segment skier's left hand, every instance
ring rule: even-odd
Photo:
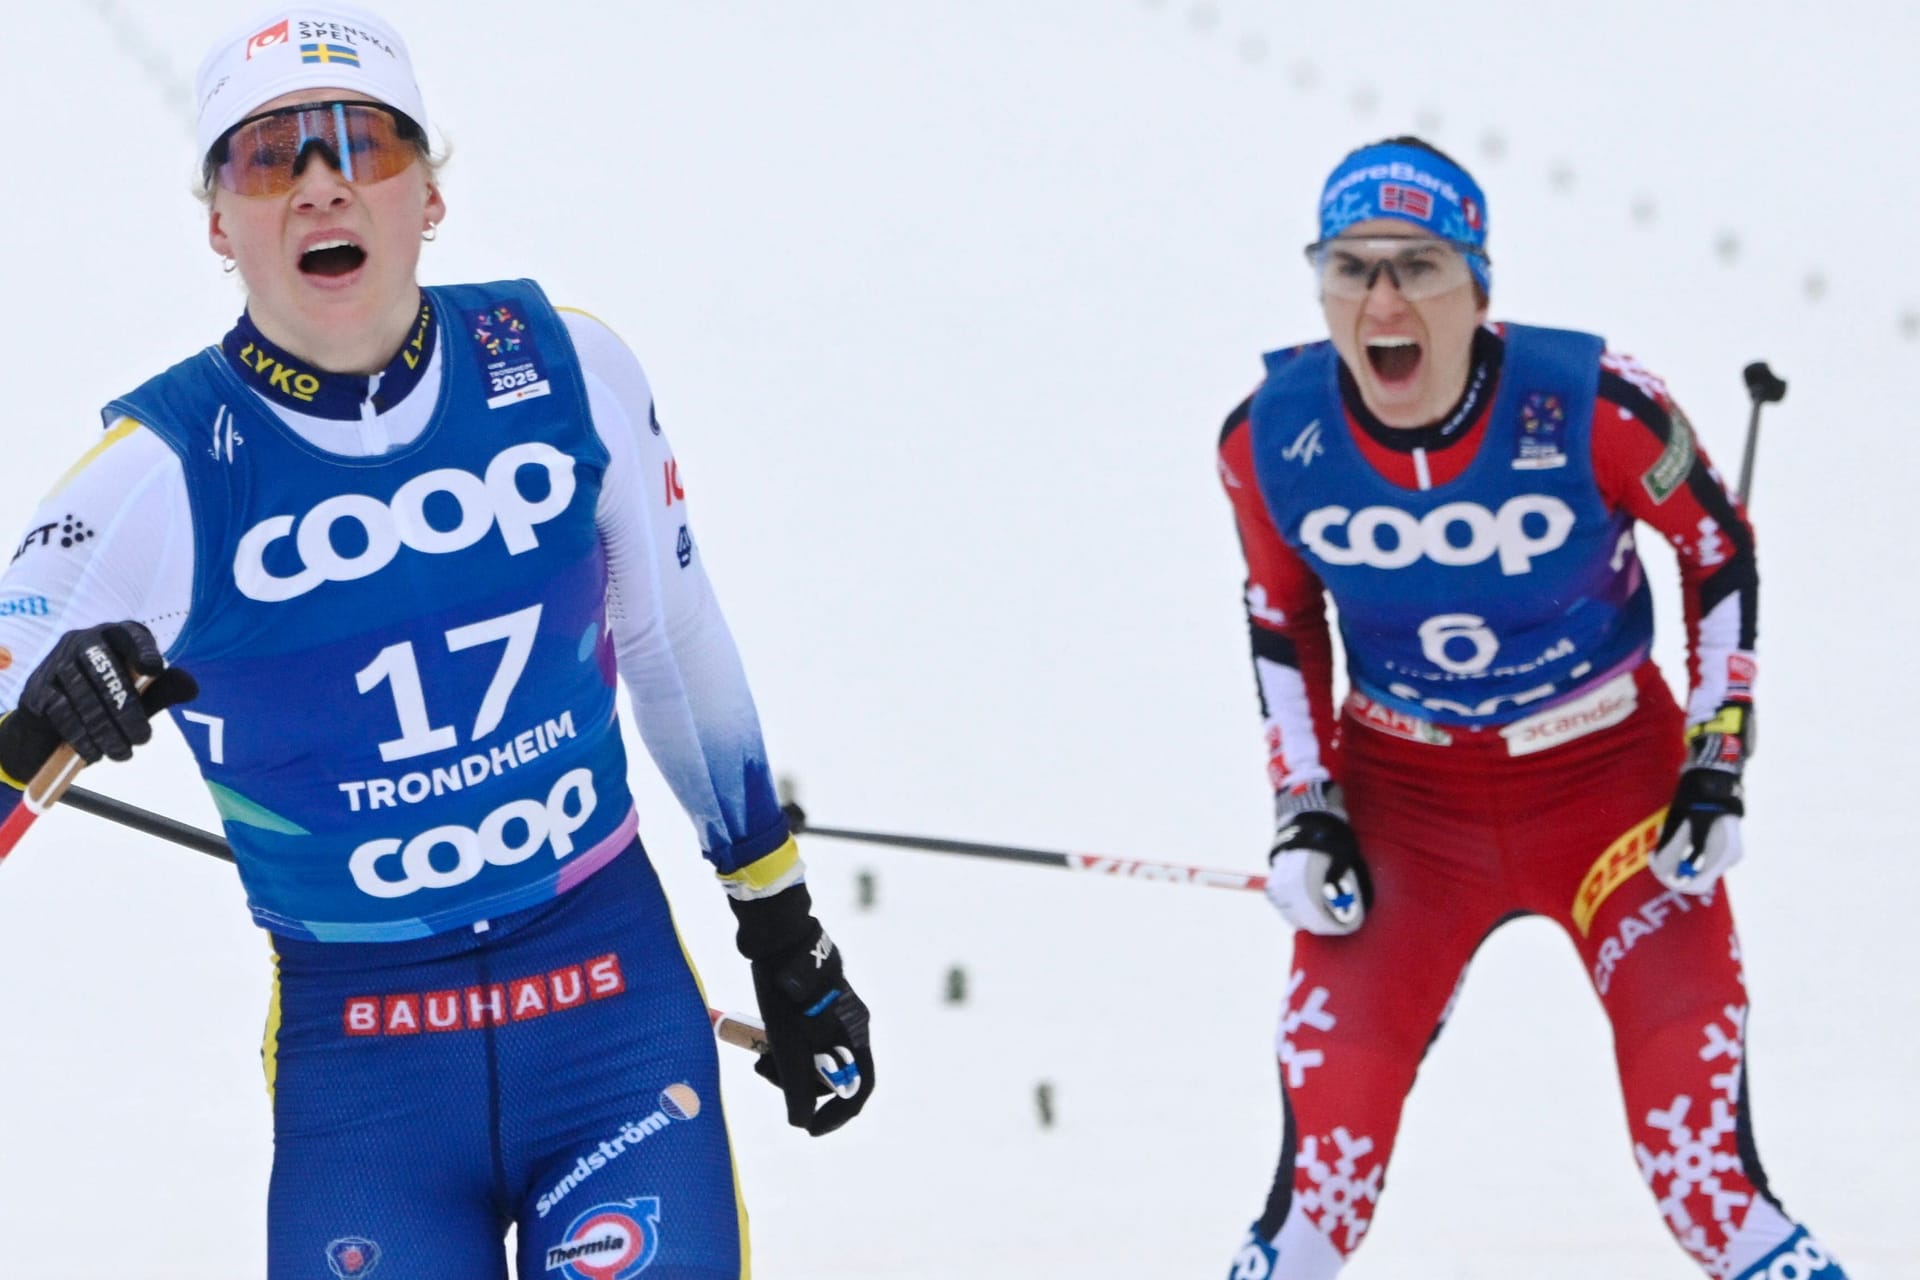
[[[810,913],[810,895],[802,882],[764,899],[730,900],[738,922],[737,945],[750,962],[756,994],[771,1049],[754,1066],[757,1072],[780,1088],[785,1096],[789,1123],[819,1137],[836,1129],[858,1114],[873,1092],[875,1076],[869,1036],[869,1010],[846,980],[840,950]],[[819,1098],[830,1095],[828,1102],[816,1109]]]
[[[1741,772],[1751,744],[1751,705],[1728,702],[1712,719],[1689,730],[1689,756],[1661,833],[1659,849],[1649,859],[1652,872],[1665,886],[1678,892],[1699,895],[1707,893],[1743,857],[1740,823],[1744,808]]]

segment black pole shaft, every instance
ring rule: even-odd
[[[62,798],[61,804],[230,862],[234,857],[226,839],[193,826],[82,788],[71,787]],[[853,842],[877,844],[1066,868],[1071,865],[1069,855],[1058,852],[969,841],[818,826],[803,822],[794,825],[806,834]]]
[[[1755,361],[1743,368],[1743,378],[1751,400],[1751,411],[1736,496],[1743,507],[1749,503],[1757,448],[1757,440],[1761,411],[1764,404],[1782,400],[1787,392],[1787,382],[1774,373],[1765,361]]]
[[[210,855],[228,862],[234,862],[234,856],[225,838],[190,825],[78,787],[70,787],[61,800],[61,804]]]
[[[1068,854],[1027,848],[939,838],[835,828],[806,823],[796,827],[803,834],[856,842],[887,845],[928,851],[1060,867],[1072,866]]]
[[[235,859],[225,838],[190,825],[79,787],[71,787],[62,798],[61,804],[230,862]],[[801,820],[793,826],[806,834],[853,842],[879,844],[937,852],[1067,868],[1073,864],[1066,853],[969,841],[818,826]]]
[[[1757,438],[1763,401],[1757,397],[1752,400],[1749,424],[1745,444],[1737,492],[1738,499],[1743,506],[1747,505],[1750,492],[1757,445]]]

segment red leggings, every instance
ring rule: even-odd
[[[1320,1280],[1358,1246],[1371,1223],[1405,1098],[1472,953],[1500,922],[1521,913],[1550,917],[1571,936],[1610,1020],[1636,1157],[1661,1212],[1678,1241],[1713,1275],[1733,1275],[1794,1231],[1767,1189],[1748,1129],[1742,1058],[1747,999],[1732,918],[1724,892],[1700,899],[1669,892],[1646,869],[1646,857],[1674,788],[1682,757],[1682,717],[1656,670],[1637,672],[1638,707],[1625,722],[1543,751],[1514,757],[1497,731],[1450,730],[1451,746],[1403,739],[1347,718],[1342,761],[1351,819],[1375,886],[1375,901],[1361,930],[1341,939],[1298,933],[1278,1048],[1287,1126],[1279,1173],[1258,1230],[1280,1245],[1278,1278]]]

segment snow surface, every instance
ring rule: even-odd
[[[1759,1139],[1775,1187],[1861,1277],[1920,1276],[1913,953],[1914,539],[1900,533],[1918,447],[1903,312],[1917,306],[1910,6],[1763,2],[1314,6],[1135,0],[608,3],[405,0],[387,5],[412,42],[436,126],[454,142],[445,231],[424,259],[428,282],[530,275],[619,329],[646,362],[775,753],[818,821],[1257,869],[1270,831],[1229,514],[1211,468],[1217,423],[1256,379],[1258,351],[1317,334],[1318,317],[1299,258],[1320,176],[1349,146],[1418,125],[1476,169],[1491,198],[1497,315],[1598,329],[1669,378],[1722,466],[1736,466],[1746,413],[1740,366],[1765,356],[1793,387],[1768,418],[1756,489],[1764,577],[1762,749],[1751,775],[1750,860],[1733,877],[1754,1004],[1750,1048]],[[727,1104],[763,1278],[1217,1277],[1268,1188],[1280,1126],[1270,1045],[1289,941],[1260,898],[808,842],[815,896],[874,1012],[881,1089],[859,1123],[821,1142],[784,1128],[777,1098],[728,1050]],[[0,1277],[243,1277],[261,1273],[270,1116],[255,1057],[269,966],[228,869],[76,813],[55,812],[0,875]],[[177,84],[243,6],[88,3],[8,6],[8,436],[0,506],[16,523],[95,432],[94,406],[224,331],[241,302],[205,245]],[[1412,1098],[1377,1225],[1348,1275],[1479,1280],[1687,1276],[1631,1160],[1603,1022],[1570,948],[1547,924],[1516,924],[1489,944]],[[640,766],[643,826],[715,1003],[751,1001],[726,912],[666,791]],[[87,784],[207,825],[214,815],[172,731],[135,766],[97,770]],[[1671,570],[1661,569],[1668,663],[1678,658]],[[1038,1127],[1032,1091],[1051,1081],[1060,1122]],[[964,1007],[941,1000],[950,965],[971,976]],[[878,877],[879,908],[856,910],[859,871]]]

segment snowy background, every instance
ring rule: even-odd
[[[1755,489],[1764,581],[1762,750],[1750,776],[1749,861],[1733,877],[1754,1006],[1750,1045],[1758,1137],[1775,1187],[1863,1279],[1920,1276],[1913,834],[1915,543],[1899,532],[1920,447],[1910,386],[1920,334],[1911,6],[1619,0],[1600,9],[1521,2],[1296,6],[1269,0],[847,0],[843,3],[392,0],[453,162],[444,177],[450,217],[422,264],[426,282],[531,275],[621,331],[649,367],[708,560],[751,671],[773,753],[818,821],[1258,869],[1271,826],[1237,590],[1242,568],[1210,459],[1220,419],[1255,382],[1259,351],[1317,334],[1319,318],[1299,256],[1322,175],[1353,144],[1416,128],[1469,164],[1490,195],[1496,316],[1596,329],[1667,377],[1722,466],[1736,466],[1747,413],[1740,366],[1765,357],[1793,386],[1768,419]],[[874,1012],[880,1092],[854,1127],[819,1142],[784,1127],[777,1097],[729,1050],[728,1104],[763,1278],[1217,1277],[1268,1189],[1280,1130],[1271,1041],[1289,941],[1261,898],[809,842],[814,894]],[[76,813],[55,812],[0,874],[0,1278],[245,1277],[261,1273],[270,1118],[255,1055],[270,973],[229,869]],[[15,525],[96,431],[95,406],[224,331],[242,303],[205,243],[181,90],[208,41],[247,14],[227,2],[8,4],[8,393],[0,523]],[[1524,922],[1491,942],[1413,1096],[1377,1225],[1348,1275],[1479,1280],[1692,1276],[1643,1189],[1626,1138],[1604,1023],[1570,946],[1547,924]],[[667,792],[639,765],[643,825],[715,1004],[751,1001],[725,909]],[[136,764],[90,774],[87,785],[209,825],[213,810],[172,732]],[[951,965],[972,979],[966,1005],[942,1001]],[[1059,1123],[1043,1131],[1033,1099],[1050,1081]],[[857,909],[859,871],[877,876],[878,907]],[[1677,595],[1662,598],[1672,665]]]

